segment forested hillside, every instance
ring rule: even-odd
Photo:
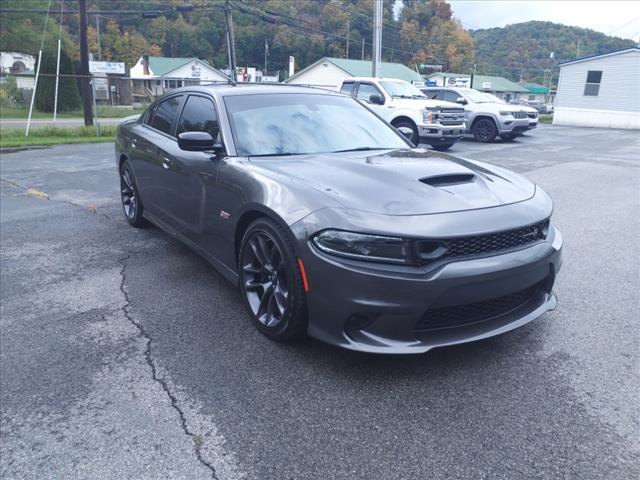
[[[633,41],[605,35],[593,30],[540,21],[532,21],[499,28],[476,30],[470,32],[475,42],[475,47],[478,73],[503,76],[515,81],[520,80],[542,82],[545,68],[556,66],[560,62],[582,56],[602,53],[633,46]],[[550,53],[554,51],[554,58],[550,58]]]
[[[290,54],[296,58],[296,68],[300,69],[324,56],[371,58],[373,0],[231,0],[233,13],[238,64],[260,67],[264,64],[265,41],[268,45],[269,71],[286,69]],[[116,0],[88,0],[89,10],[114,12],[100,15],[100,48],[99,52],[95,15],[89,14],[89,47],[95,57],[126,62],[130,65],[143,53],[181,57],[196,56],[205,59],[218,68],[226,68],[228,61],[223,4],[222,0],[150,0],[146,1]],[[404,0],[404,7],[398,19],[393,16],[393,1],[384,2],[382,60],[402,62],[413,67],[416,63],[440,63],[450,70],[469,70],[474,60],[473,42],[469,34],[453,19],[450,6],[444,0]],[[36,54],[39,47],[45,15],[41,13],[4,13],[0,35],[3,50],[16,50]],[[64,47],[75,61],[79,58],[77,14],[64,15]],[[51,54],[57,42],[60,2],[53,0],[45,46],[45,54]],[[2,7],[46,9],[48,2],[44,0],[2,0]],[[77,2],[65,1],[65,8],[77,10]],[[191,11],[180,11],[174,7],[182,7],[187,3],[195,8]],[[146,15],[126,13],[133,10],[150,12]]]

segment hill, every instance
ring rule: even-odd
[[[503,76],[517,82],[521,77],[524,81],[543,82],[544,70],[564,61],[584,56],[609,52],[635,45],[634,41],[610,36],[588,29],[541,21],[530,21],[523,23],[508,25],[502,28],[491,28],[470,31],[475,43],[476,57],[478,73]],[[554,51],[554,59],[550,58],[550,53]]]

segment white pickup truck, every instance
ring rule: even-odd
[[[411,141],[415,144],[423,143],[431,145],[435,150],[446,150],[463,137],[465,130],[465,115],[464,108],[457,104],[443,101],[429,99],[419,90],[408,82],[402,80],[389,78],[357,77],[343,80],[337,89],[342,93],[350,95],[364,104],[373,111],[396,128],[405,127],[412,130]]]

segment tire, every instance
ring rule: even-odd
[[[143,216],[144,208],[140,199],[132,169],[128,159],[122,163],[120,170],[120,176],[121,198],[123,209],[127,221],[132,227],[141,228],[148,225]]]
[[[502,136],[500,137],[505,141],[511,141],[520,136],[521,134],[519,133],[517,134],[510,134]]]
[[[480,118],[473,124],[472,133],[475,140],[481,142],[485,143],[492,142],[497,135],[497,128],[494,121],[489,118]]]
[[[400,120],[391,124],[396,128],[405,127],[412,129],[412,135],[409,140],[417,147],[419,143],[418,130],[416,126],[412,121],[406,120]]]
[[[441,151],[445,151],[451,148],[454,144],[455,143],[448,143],[450,144],[431,145],[431,146],[434,150]]]
[[[257,329],[269,338],[276,341],[289,341],[303,337],[307,329],[307,311],[304,284],[292,243],[284,229],[268,218],[260,218],[252,223],[243,236],[238,257],[239,285],[245,304]]]

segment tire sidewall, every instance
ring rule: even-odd
[[[472,134],[473,132],[474,139],[478,141],[487,143],[493,141],[497,135],[497,128],[494,121],[490,119],[486,118],[480,118],[474,125]],[[488,122],[492,129],[492,133],[490,134],[490,138],[484,139],[479,138],[479,134],[478,127],[484,122]]]
[[[122,189],[123,176],[124,170],[127,169],[130,173],[137,202],[135,216],[132,218],[129,217],[124,210],[124,205],[122,205],[124,215],[128,223],[133,226],[137,227],[141,226],[144,222],[143,217],[143,209],[136,180],[131,165],[128,160],[124,160],[120,168],[120,177],[121,187]],[[121,199],[121,205],[122,203],[122,197]]]
[[[239,287],[243,301],[251,317],[254,324],[259,331],[269,337],[276,340],[287,340],[298,335],[300,318],[298,316],[306,313],[306,308],[301,278],[296,261],[296,257],[289,240],[283,237],[283,232],[269,219],[258,219],[251,224],[244,234],[239,251],[238,258]],[[242,257],[248,242],[252,235],[259,232],[266,234],[271,238],[278,247],[283,257],[288,293],[286,312],[281,322],[272,328],[261,323],[251,309],[244,287],[245,280],[242,265]]]

